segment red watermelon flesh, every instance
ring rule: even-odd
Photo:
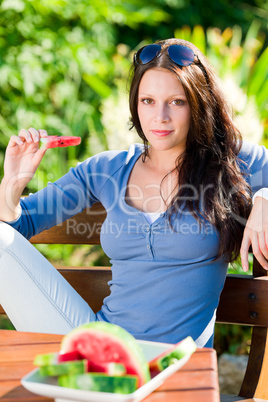
[[[120,363],[124,365],[126,369],[126,374],[138,375],[138,387],[150,380],[150,375],[148,363],[140,347],[133,336],[122,328],[116,325],[104,322],[93,322],[81,326],[75,329],[63,338],[61,348],[61,352],[66,353],[74,350],[79,352],[82,357],[94,362],[109,362]]]
[[[73,352],[65,353],[60,353],[57,355],[57,359],[58,363],[71,361],[80,360],[82,359],[82,356],[77,352],[79,351],[71,351]]]
[[[126,369],[123,364],[119,363],[109,362],[98,362],[88,361],[88,370],[86,371],[90,372],[105,373],[112,376],[115,375],[122,375],[126,374]]]
[[[41,149],[42,148],[47,148],[65,147],[79,145],[81,142],[81,137],[69,136],[46,136],[48,137],[44,137],[40,138]]]

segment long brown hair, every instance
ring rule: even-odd
[[[175,73],[183,87],[191,110],[191,121],[185,151],[177,158],[176,167],[178,174],[178,189],[169,206],[169,211],[179,214],[179,211],[186,209],[198,220],[200,224],[206,220],[214,226],[219,234],[219,249],[217,258],[224,257],[228,261],[234,261],[239,255],[244,228],[244,223],[249,214],[251,206],[251,194],[250,189],[241,170],[242,161],[237,157],[242,145],[242,138],[240,133],[233,123],[231,109],[226,101],[217,75],[206,58],[198,48],[188,41],[175,39],[156,42],[162,46],[160,55],[146,64],[133,64],[129,98],[132,125],[144,142],[145,147],[144,158],[148,157],[148,142],[142,130],[137,110],[137,101],[140,81],[147,70],[153,68],[163,68]],[[172,44],[179,44],[192,48],[196,56],[194,61],[190,66],[180,67],[171,60],[165,49]],[[193,201],[193,188],[205,190],[205,197],[199,193],[198,199]]]

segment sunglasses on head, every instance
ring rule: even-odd
[[[167,47],[167,52],[170,59],[175,63],[181,67],[190,65],[193,63],[195,56],[198,57],[191,48],[181,45],[174,44]],[[142,47],[138,52],[134,54],[134,64],[146,64],[150,62],[156,58],[160,56],[161,52],[162,46],[158,44],[153,44]]]

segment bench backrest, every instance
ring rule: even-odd
[[[268,280],[267,273],[254,257],[253,276],[235,275],[227,276],[226,282],[220,298],[217,314],[217,322],[233,323],[253,326],[250,355],[247,369],[240,393],[241,396],[268,399],[268,354],[267,350],[268,306]],[[41,233],[30,240],[34,244],[100,244],[100,228],[106,216],[106,212],[101,204],[95,204],[92,208],[87,209],[57,226]],[[109,294],[109,288],[107,283],[111,278],[111,271],[109,267],[56,267],[78,292],[89,304],[95,312],[99,310],[102,304],[103,298]],[[0,305],[0,314],[4,312]]]

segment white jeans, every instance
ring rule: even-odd
[[[0,222],[0,303],[11,321],[17,330],[22,331],[61,334],[66,334],[73,328],[84,323],[91,321],[95,321],[95,315],[93,311],[83,299],[34,246],[19,233],[7,224]]]

